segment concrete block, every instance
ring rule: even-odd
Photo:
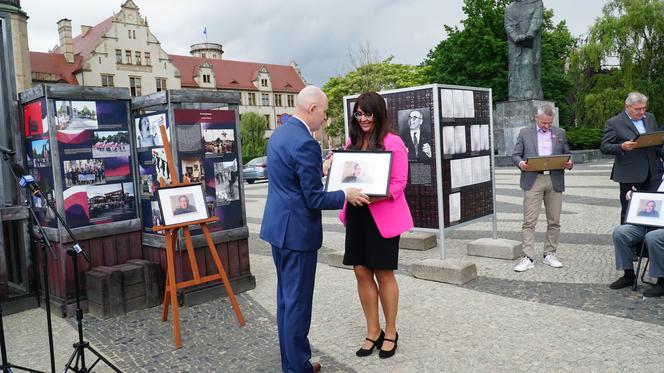
[[[331,266],[347,269],[351,269],[352,271],[353,267],[352,266],[348,266],[343,264],[344,251],[336,251],[328,254],[327,261],[328,265]]]
[[[414,277],[422,279],[459,285],[469,282],[477,277],[477,269],[474,263],[455,260],[427,259],[411,265],[411,271]]]
[[[522,246],[521,242],[503,239],[481,238],[468,243],[467,248],[467,254],[471,256],[478,256],[502,259],[513,260],[522,255]]]
[[[420,232],[406,232],[401,235],[399,245],[400,249],[415,250],[421,251],[428,250],[437,246],[437,240],[436,235],[432,233]]]

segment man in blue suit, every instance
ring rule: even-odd
[[[355,188],[349,188],[344,191],[325,192],[322,183],[323,169],[320,146],[311,133],[321,128],[327,119],[328,100],[323,91],[314,86],[306,86],[297,96],[295,113],[288,121],[274,132],[268,143],[267,156],[269,187],[260,234],[260,238],[270,243],[277,274],[277,318],[281,357],[282,370],[289,373],[318,372],[321,367],[319,363],[310,364],[311,350],[307,336],[310,328],[314,282],[317,260],[317,250],[322,246],[322,225],[321,210],[342,208],[345,200],[354,205],[369,204],[368,197]]]

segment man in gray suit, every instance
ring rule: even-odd
[[[543,200],[545,207],[547,222],[547,230],[545,238],[543,263],[555,268],[563,267],[555,255],[560,237],[560,216],[562,205],[562,193],[564,189],[564,170],[538,171],[529,171],[529,166],[526,162],[528,157],[566,154],[570,153],[564,129],[552,126],[555,113],[550,105],[544,105],[538,109],[535,119],[537,124],[521,129],[519,133],[512,156],[514,163],[521,169],[520,186],[524,193],[524,222],[522,228],[522,244],[524,256],[515,267],[515,271],[522,272],[534,267],[535,249],[534,251],[535,228]],[[565,169],[571,169],[573,165],[571,159],[564,164]]]
[[[633,140],[641,134],[657,131],[657,125],[654,115],[646,111],[648,97],[638,92],[630,92],[625,101],[625,111],[609,119],[605,124],[604,133],[600,149],[603,154],[615,155],[615,159],[611,174],[611,179],[619,183],[620,187],[621,218],[620,223],[624,224],[628,203],[625,197],[627,192],[633,188],[640,190],[649,190],[658,186],[660,181],[658,177],[657,164],[660,154],[659,147],[633,149],[636,144]]]

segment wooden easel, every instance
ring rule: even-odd
[[[156,226],[152,228],[154,232],[165,231],[167,266],[167,272],[162,317],[162,321],[168,320],[169,302],[173,310],[173,323],[175,348],[182,347],[177,296],[177,289],[182,289],[217,280],[221,280],[230,299],[240,326],[244,326],[245,322],[223,266],[206,224],[219,220],[215,215],[206,219],[180,224]],[[218,270],[217,274],[201,277],[196,258],[189,229],[189,225],[199,225],[205,237],[211,255]],[[183,231],[189,260],[194,279],[178,283],[175,278],[174,255],[179,229]],[[165,127],[161,125],[160,130],[164,145],[167,161],[167,165],[170,173],[173,186],[181,186],[191,184],[186,176],[182,183],[177,180],[173,158]],[[166,181],[160,177],[160,187],[166,186]]]

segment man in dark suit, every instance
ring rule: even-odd
[[[307,86],[297,96],[295,113],[288,121],[274,132],[269,141],[267,150],[269,187],[260,234],[260,238],[270,243],[277,274],[277,318],[281,357],[282,370],[289,373],[316,372],[321,369],[319,363],[310,364],[311,350],[307,336],[311,320],[313,292],[318,250],[322,244],[322,227],[321,210],[342,208],[345,200],[354,205],[369,204],[368,197],[355,188],[349,188],[344,191],[324,192],[322,183],[323,169],[320,146],[311,134],[322,126],[327,118],[328,99],[319,87]]]
[[[654,115],[645,111],[648,98],[639,92],[630,92],[625,101],[625,111],[609,119],[605,124],[604,133],[600,149],[605,154],[614,155],[615,159],[610,178],[620,184],[621,224],[624,224],[628,203],[625,197],[627,192],[633,188],[640,190],[649,190],[653,188],[652,184],[659,185],[657,165],[661,155],[658,147],[639,148],[635,149],[636,142],[632,141],[641,134],[657,131],[657,125]]]
[[[534,267],[535,249],[534,251],[535,228],[540,211],[542,202],[544,202],[547,221],[547,228],[544,245],[544,256],[543,263],[555,268],[563,267],[555,255],[559,241],[560,233],[560,216],[562,205],[562,193],[564,189],[564,170],[536,171],[529,171],[529,166],[526,162],[528,157],[571,154],[566,138],[565,130],[552,126],[555,113],[550,105],[542,105],[537,112],[535,125],[522,128],[517,139],[512,156],[514,163],[521,169],[520,186],[524,193],[524,222],[522,228],[522,244],[524,256],[515,267],[515,271],[522,272]],[[571,169],[573,165],[571,159],[564,164],[565,169]]]
[[[400,136],[408,149],[408,159],[421,159],[425,160],[432,158],[431,145],[430,146],[432,139],[431,130],[428,126],[422,126],[423,122],[423,115],[419,110],[414,110],[409,113],[408,126],[403,126],[400,132]]]

